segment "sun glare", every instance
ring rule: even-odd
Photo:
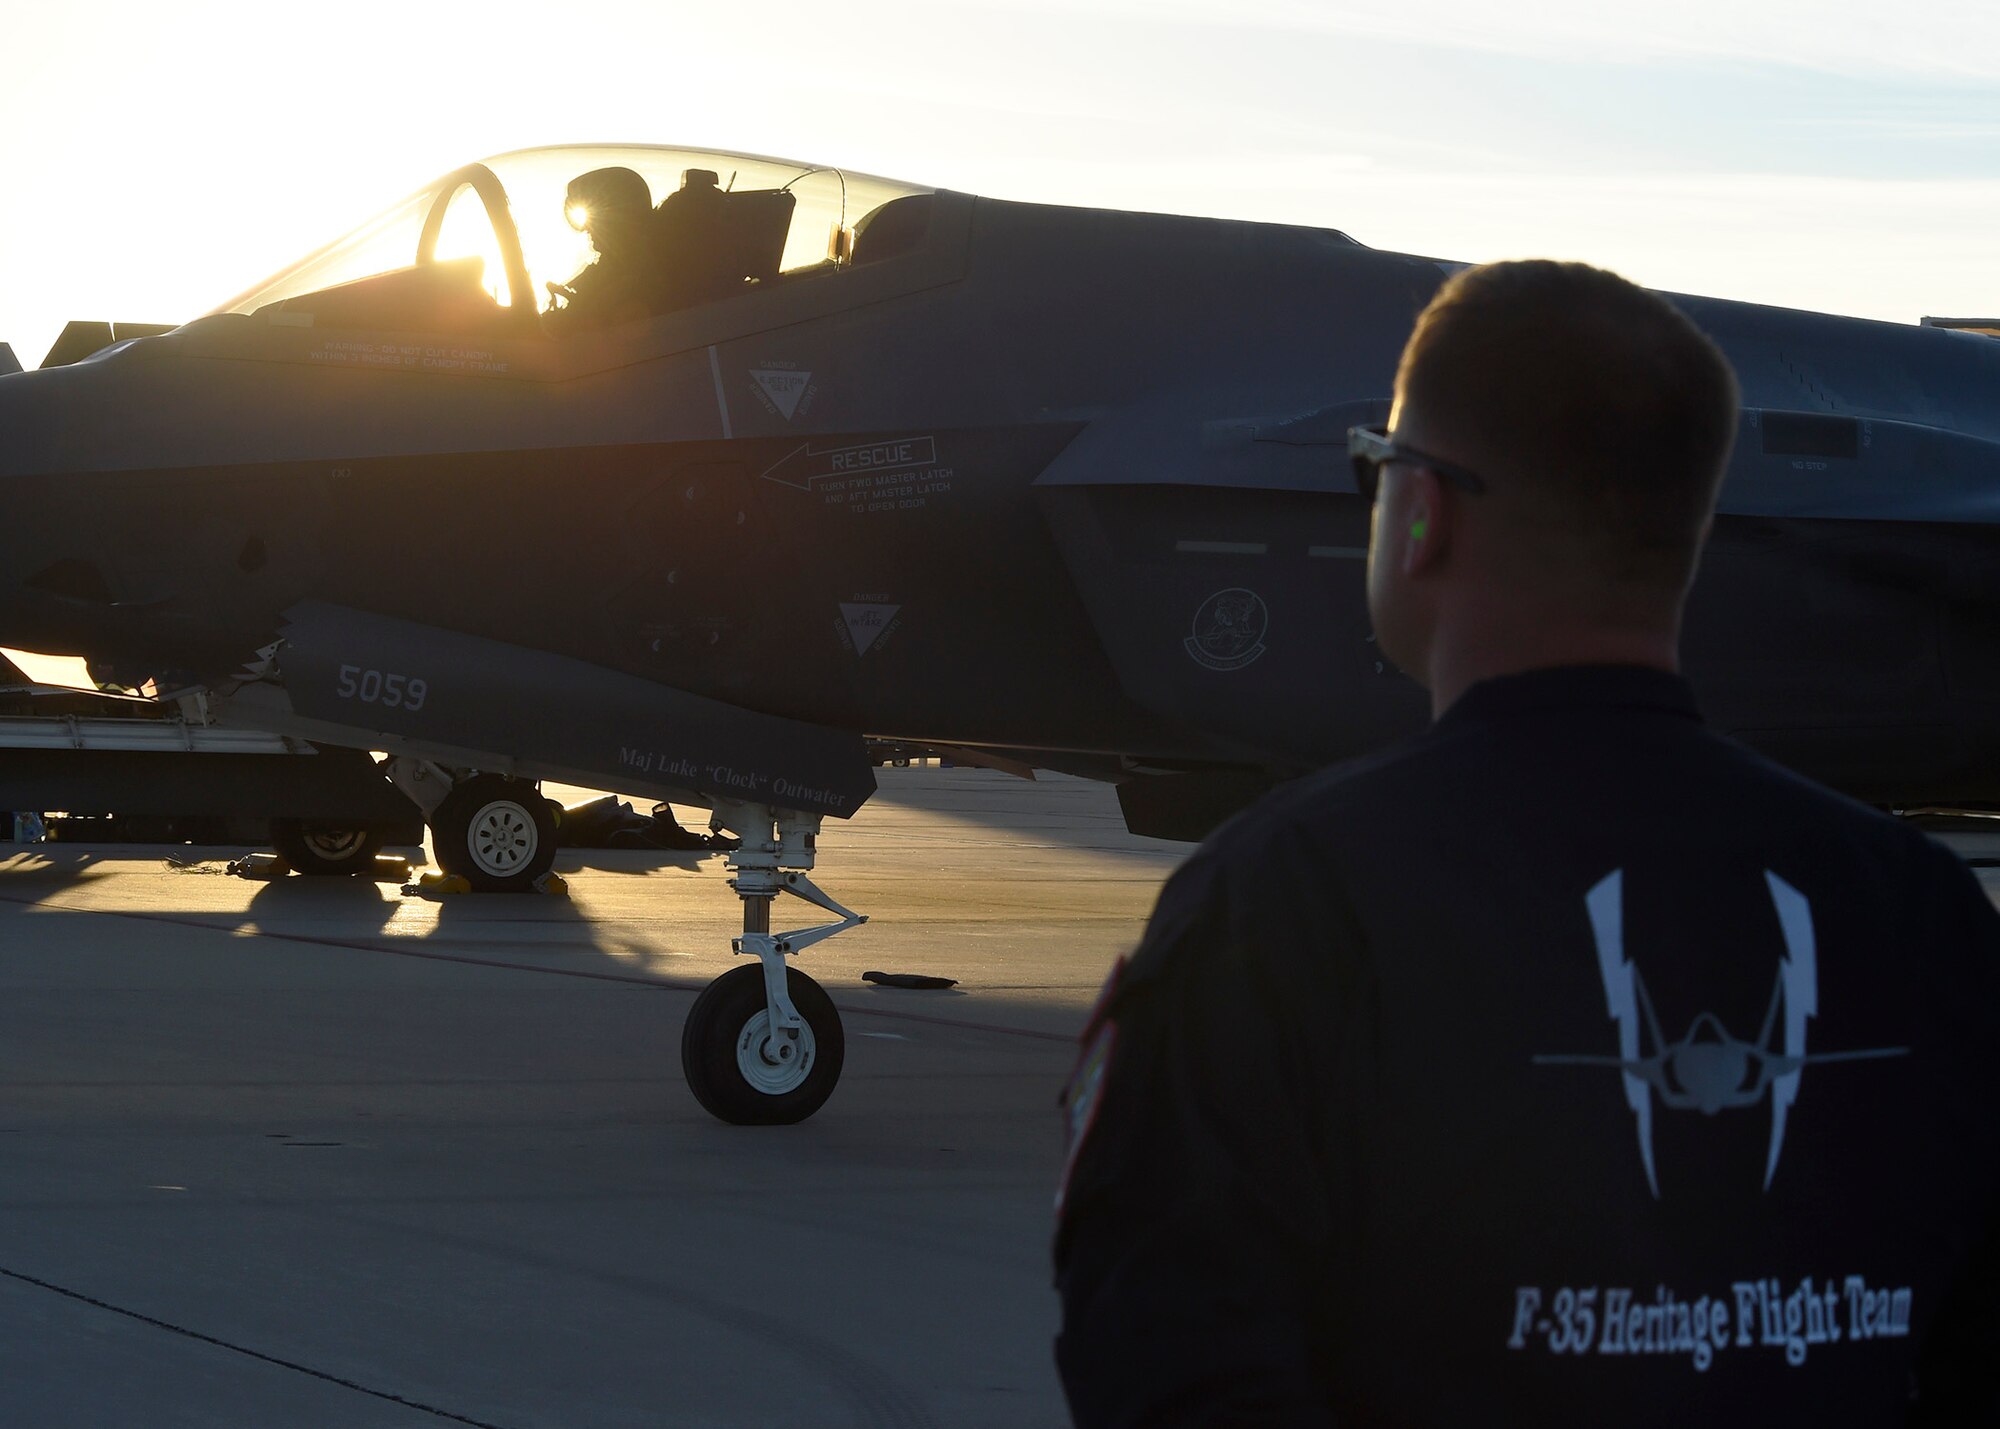
[[[501,306],[511,306],[514,300],[506,274],[506,267],[492,222],[479,195],[471,186],[464,186],[452,198],[439,233],[436,255],[438,262],[477,257],[483,264],[481,285]]]
[[[80,657],[0,648],[0,659],[10,663],[33,684],[95,692],[99,687],[89,672],[85,660]]]

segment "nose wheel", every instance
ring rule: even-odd
[[[794,968],[785,968],[788,997],[802,1020],[797,1028],[774,1028],[761,967],[745,966],[734,969],[705,988],[688,1015],[682,1038],[682,1066],[690,1089],[703,1108],[722,1121],[740,1125],[792,1124],[807,1119],[827,1101],[838,1082],[844,1057],[844,1034],[837,1010],[819,983]]]
[[[804,876],[813,865],[819,818],[764,806],[718,803],[715,824],[740,836],[741,846],[728,855],[732,888],[744,902],[744,935],[732,942],[733,951],[757,957],[757,965],[735,968],[704,989],[683,1026],[682,1065],[691,1091],[703,1108],[722,1121],[742,1125],[792,1124],[810,1117],[828,1100],[838,1082],[844,1056],[844,1034],[837,1010],[819,983],[786,963],[787,956],[867,921],[838,904]],[[771,932],[771,908],[780,894],[790,894],[834,914],[841,921],[789,932]]]

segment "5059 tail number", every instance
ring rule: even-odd
[[[413,712],[420,711],[428,700],[428,682],[419,677],[344,664],[339,667],[336,693],[339,698]]]

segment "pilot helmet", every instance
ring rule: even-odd
[[[608,167],[589,171],[573,179],[568,186],[564,208],[565,216],[572,228],[579,232],[587,231],[595,219],[618,212],[640,214],[651,210],[651,192],[646,180],[634,170],[624,167]]]

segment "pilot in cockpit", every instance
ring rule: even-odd
[[[598,256],[564,284],[548,283],[551,299],[543,321],[553,331],[574,331],[587,327],[598,327],[643,316],[648,312],[649,231],[654,212],[648,182],[632,168],[609,167],[586,172],[571,181],[566,192],[565,215],[573,228],[588,235]]]

